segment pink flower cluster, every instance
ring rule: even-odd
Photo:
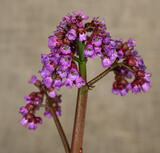
[[[103,20],[99,22],[99,18],[94,18],[89,22],[87,22],[88,16],[84,15],[82,11],[77,12],[73,10],[73,15],[68,15],[64,16],[53,35],[48,38],[48,46],[51,51],[47,54],[42,54],[41,57],[42,68],[39,72],[43,81],[38,80],[36,76],[32,76],[29,82],[33,84],[39,88],[39,92],[33,92],[25,98],[26,102],[26,106],[20,108],[20,112],[22,116],[22,120],[19,122],[24,126],[28,126],[29,129],[33,130],[37,128],[37,124],[42,124],[42,120],[40,117],[36,117],[35,113],[43,102],[44,96],[46,94],[43,89],[45,88],[47,94],[53,101],[53,107],[58,117],[61,115],[61,110],[59,104],[61,101],[61,96],[56,92],[64,86],[71,89],[74,85],[79,89],[87,83],[83,80],[77,67],[76,59],[78,59],[79,55],[78,45],[81,43],[85,46],[84,51],[85,63],[89,57],[93,59],[97,58],[101,58],[101,63],[104,68],[110,68],[115,63],[120,62],[124,64],[119,66],[114,69],[115,79],[112,92],[115,94],[119,94],[122,96],[126,95],[130,89],[135,95],[141,91],[146,92],[150,87],[150,80],[151,74],[144,71],[146,68],[141,57],[137,55],[137,51],[134,49],[136,45],[135,41],[130,38],[127,42],[123,42],[123,40],[115,40],[111,38],[110,33],[106,31],[106,26]],[[46,107],[44,115],[49,118],[51,117],[51,113],[49,109],[47,100],[45,102]],[[129,83],[129,78],[131,80]]]

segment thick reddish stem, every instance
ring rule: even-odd
[[[85,119],[86,110],[87,100],[88,91],[88,87],[85,86],[78,90],[77,104],[76,109],[74,125],[73,134],[72,140],[71,153],[79,153],[81,148],[82,148],[83,140],[84,131]]]

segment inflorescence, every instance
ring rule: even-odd
[[[77,12],[73,10],[73,15],[65,15],[53,35],[48,38],[48,46],[50,50],[50,54],[42,54],[41,57],[42,68],[39,72],[41,76],[42,80],[38,80],[36,76],[32,76],[28,83],[34,84],[39,90],[38,92],[32,92],[25,98],[26,106],[21,107],[19,111],[23,117],[20,122],[24,127],[27,126],[31,130],[37,129],[37,124],[42,124],[42,118],[35,115],[36,111],[40,109],[43,105],[45,108],[44,116],[50,118],[52,117],[49,107],[48,96],[51,100],[51,105],[57,116],[61,116],[61,107],[60,109],[61,96],[57,92],[61,87],[65,86],[68,88],[72,88],[74,85],[78,88],[88,84],[82,78],[79,71],[77,67],[77,62],[82,62],[77,59],[79,59],[78,44],[81,43],[85,44],[84,53],[86,63],[88,58],[94,59],[100,57],[103,68],[111,68],[113,64],[118,63],[122,63],[113,70],[115,75],[115,81],[113,85],[112,93],[117,95],[119,94],[122,96],[126,95],[130,90],[135,94],[140,93],[141,89],[144,92],[148,91],[150,87],[150,80],[151,74],[146,72],[145,73],[146,68],[141,57],[140,57],[135,49],[136,44],[134,40],[130,38],[126,43],[122,40],[115,40],[111,38],[110,33],[106,31],[106,26],[103,20],[99,22],[99,18],[93,18],[91,22],[87,22],[88,16],[84,15],[82,11]],[[43,100],[46,95],[45,104],[43,104]],[[84,24],[83,21],[87,21]]]

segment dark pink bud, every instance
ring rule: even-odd
[[[35,122],[38,123],[42,124],[42,120],[41,117],[35,117]]]
[[[34,100],[35,96],[36,96],[36,92],[33,92],[29,94],[29,97],[32,99],[30,100]]]
[[[124,89],[124,86],[122,84],[118,84],[117,88],[118,86],[118,90],[119,88],[120,90]]]
[[[33,114],[29,113],[24,117],[29,121],[32,117],[33,119]]]
[[[137,76],[142,77],[146,76],[145,75],[145,73],[143,71],[139,70],[136,72]]]
[[[27,110],[29,111],[34,109],[34,104],[30,103],[26,105]]]
[[[118,84],[116,80],[113,84],[113,88],[116,89]]]
[[[80,34],[84,33],[84,31],[85,33],[84,28],[79,28],[78,31]]]
[[[127,60],[129,66],[135,66],[136,64],[136,59],[133,57],[129,57]]]
[[[138,81],[140,85],[143,85],[145,82],[146,81],[142,78],[141,77]]]
[[[129,49],[125,51],[125,56],[130,56],[131,54],[131,49],[130,51]]]
[[[120,81],[120,85],[121,84],[125,86],[129,83],[128,82],[126,79],[122,78]]]

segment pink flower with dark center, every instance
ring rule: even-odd
[[[66,35],[69,40],[71,40],[71,41],[76,39],[76,33],[75,29],[72,29],[69,31],[68,32]]]
[[[102,42],[102,37],[96,36],[92,39],[92,44],[96,46],[97,47],[101,46]]]
[[[55,98],[56,96],[56,91],[53,90],[49,92],[49,96],[52,98]]]
[[[72,52],[71,51],[70,46],[66,45],[64,45],[60,47],[60,51],[64,54],[68,54]]]
[[[102,64],[103,68],[106,68],[111,66],[112,62],[109,58],[106,57],[102,59]]]

